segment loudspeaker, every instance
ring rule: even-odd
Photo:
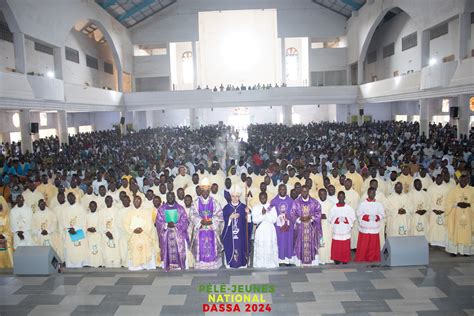
[[[364,114],[364,109],[359,109],[359,116],[363,116]]]
[[[30,125],[30,132],[31,134],[35,134],[39,132],[39,123],[33,122]]]
[[[428,243],[424,236],[411,236],[409,237],[388,237],[384,246],[381,252],[381,262],[383,266],[399,266],[422,265],[429,265],[429,252]]]
[[[47,275],[59,273],[60,263],[59,256],[55,252],[51,246],[19,246],[13,254],[13,263],[14,261],[13,273],[20,275]]]
[[[120,124],[123,125],[125,122],[125,117],[122,116],[120,120]]]
[[[453,118],[458,118],[459,116],[459,107],[450,107],[449,109],[450,117]]]

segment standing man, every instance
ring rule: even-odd
[[[99,217],[98,230],[102,237],[102,245],[104,261],[104,267],[114,267],[116,268],[121,266],[120,238],[124,236],[120,236],[120,224],[119,215],[117,207],[113,203],[113,196],[107,195],[105,199],[105,207],[104,207],[98,211]]]
[[[86,210],[80,203],[76,203],[76,196],[71,192],[67,194],[67,200],[69,205],[65,206],[61,218],[60,228],[63,232],[64,258],[66,263],[66,267],[71,268],[79,268],[88,265],[88,245],[86,237],[85,239],[86,229]]]
[[[380,202],[376,201],[376,188],[370,187],[367,193],[368,196],[366,200],[361,203],[357,211],[357,217],[359,221],[359,236],[357,246],[355,261],[358,262],[369,262],[380,261],[380,233],[381,225],[385,216],[383,206]]]
[[[328,221],[330,211],[334,205],[331,201],[327,199],[327,193],[326,189],[322,188],[318,190],[319,199],[318,200],[321,206],[321,220],[323,239],[319,249],[319,261],[323,264],[328,263],[332,263],[331,257],[332,233],[332,224]]]
[[[173,192],[168,192],[166,196],[167,200],[158,210],[158,215],[156,219],[156,224],[161,252],[161,258],[164,270],[168,271],[171,270],[186,269],[186,253],[189,242],[187,233],[188,225],[188,219],[185,211],[183,207],[175,201],[175,197]]]
[[[423,236],[428,237],[428,224],[429,220],[428,216],[429,202],[428,194],[422,188],[422,183],[420,179],[414,179],[414,189],[410,190],[408,194],[411,198],[415,207],[413,217],[411,223],[411,236]]]
[[[448,243],[445,250],[455,256],[458,254],[465,255],[470,255],[474,254],[472,225],[474,216],[472,204],[474,203],[474,188],[469,185],[469,180],[467,175],[462,175],[457,186],[449,193],[447,203],[447,231]]]
[[[350,246],[351,244],[351,232],[352,226],[355,220],[355,214],[354,210],[350,205],[345,203],[345,193],[341,190],[338,194],[338,203],[330,210],[329,220],[333,226],[333,237],[331,249],[331,259],[337,264],[341,263],[345,264],[351,260]]]
[[[246,205],[240,202],[241,189],[239,185],[234,185],[231,189],[231,203],[227,204],[223,209],[224,227],[222,234],[222,241],[224,246],[225,262],[227,268],[234,268],[247,267],[250,258],[250,243],[252,232],[252,224],[250,212]]]
[[[294,252],[294,221],[290,213],[294,201],[291,197],[287,195],[287,185],[282,183],[278,188],[278,196],[273,199],[270,206],[275,208],[277,215],[277,220],[275,226],[277,234],[279,266],[289,266],[296,262],[296,258]]]
[[[13,241],[14,251],[20,246],[33,246],[33,241],[31,237],[31,227],[33,211],[29,205],[25,205],[23,196],[19,195],[16,199],[16,206],[11,209],[10,214],[10,220],[11,230],[14,235]]]
[[[8,210],[4,208],[4,204],[0,203],[0,268],[2,269],[7,268],[11,268],[13,265],[13,253],[12,236],[12,232],[10,226],[10,221],[9,214]]]
[[[395,192],[390,195],[387,199],[387,227],[386,231],[388,237],[397,236],[409,236],[409,230],[411,221],[413,214],[414,207],[412,202],[407,194],[403,193],[403,187],[401,182],[397,182],[394,188]]]
[[[38,246],[51,246],[58,253],[59,244],[59,240],[58,236],[57,231],[58,224],[56,216],[53,211],[48,208],[44,199],[41,199],[38,203],[38,211],[33,214],[32,219],[32,232],[33,242]]]
[[[89,247],[89,265],[92,267],[96,267],[103,266],[103,258],[104,254],[102,248],[102,239],[100,233],[98,232],[99,222],[99,215],[97,211],[97,202],[92,200],[89,204],[88,211],[86,217],[87,234],[87,239]]]
[[[429,228],[428,231],[428,242],[433,246],[446,247],[447,232],[446,223],[446,201],[447,201],[449,192],[448,185],[444,183],[441,174],[436,177],[435,183],[430,186],[427,191],[428,196],[430,200]]]
[[[254,252],[253,267],[258,268],[275,268],[279,266],[277,237],[275,227],[277,216],[275,208],[270,206],[270,203],[267,202],[267,196],[266,192],[261,192],[259,195],[260,204],[253,206],[252,213],[254,223],[258,225],[255,233]]]
[[[220,239],[220,233],[222,230],[222,224],[223,220],[221,207],[217,201],[210,196],[211,181],[207,178],[203,178],[198,188],[200,189],[201,195],[197,197],[191,212],[191,221],[194,227],[193,238],[191,242],[191,246],[194,256],[196,269],[218,269],[222,264],[221,256],[222,246]]]
[[[141,196],[134,196],[133,205],[126,215],[123,221],[124,230],[126,230],[128,242],[128,269],[131,271],[136,271],[145,269],[148,270],[152,270],[156,269],[156,257],[153,251],[153,247],[152,242],[153,226],[150,213],[141,207],[142,201]]]
[[[291,215],[295,220],[295,233],[296,237],[295,244],[295,254],[298,260],[298,265],[308,266],[319,265],[318,251],[322,237],[321,216],[321,206],[317,200],[309,196],[309,189],[305,184],[301,190],[301,195],[295,200],[291,209]]]

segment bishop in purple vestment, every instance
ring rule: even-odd
[[[226,205],[223,210],[224,224],[222,235],[222,241],[224,245],[225,261],[226,267],[235,268],[246,267],[249,261],[250,251],[250,245],[252,230],[251,216],[246,205],[240,202],[241,188],[234,184],[231,190],[231,202]]]
[[[301,194],[294,202],[291,211],[291,215],[295,221],[295,253],[298,259],[298,265],[318,265],[319,261],[317,256],[320,243],[322,237],[321,214],[321,206],[317,200],[309,196],[308,186],[302,186]]]
[[[163,265],[163,267],[166,271],[186,268],[186,247],[189,242],[187,231],[189,222],[184,208],[175,201],[175,197],[173,192],[168,192],[166,196],[167,202],[162,205],[158,210],[156,221],[156,225],[160,246],[161,257]],[[166,211],[173,212],[176,210],[178,215],[177,222],[171,221],[167,222]]]
[[[278,188],[278,195],[270,202],[270,207],[275,207],[277,214],[277,221],[275,224],[275,228],[277,233],[278,249],[278,254],[280,266],[293,264],[296,259],[294,252],[294,222],[290,214],[293,203],[293,199],[287,195],[287,189],[285,184],[280,184]]]
[[[192,252],[194,256],[196,269],[218,269],[222,264],[222,244],[220,238],[220,233],[222,230],[222,208],[216,200],[210,196],[210,192],[211,184],[208,178],[203,178],[199,186],[201,190],[201,195],[196,200],[191,210],[191,221],[194,227],[191,245]]]

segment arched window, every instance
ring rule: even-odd
[[[193,64],[193,56],[191,51],[187,51],[182,54],[182,62],[183,82],[186,84],[192,84],[193,82],[194,77]]]
[[[296,81],[298,78],[298,57],[299,59],[298,51],[296,48],[292,47],[286,49],[285,57],[286,71],[286,80],[289,81]]]

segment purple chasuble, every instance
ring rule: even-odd
[[[172,206],[166,203],[161,206],[158,210],[158,214],[156,220],[156,224],[160,247],[161,258],[165,270],[185,269],[186,257],[186,243],[189,243],[187,231],[189,222],[185,211],[182,206],[175,202]],[[178,211],[178,221],[172,229],[167,226],[165,211],[175,209]]]
[[[321,214],[321,206],[318,201],[311,197],[305,202],[300,195],[294,202],[291,211],[291,215],[295,222],[295,245],[294,250],[297,257],[304,264],[311,264],[318,252],[320,244],[319,244],[322,237]],[[311,216],[312,221],[306,222],[296,223],[296,219],[303,216]]]
[[[210,227],[206,227],[199,230],[198,234],[199,246],[199,253],[196,259],[201,262],[210,263],[216,261],[217,257],[216,248],[216,234],[214,230]],[[208,204],[203,204],[201,196],[198,200],[198,212],[201,219],[212,220],[214,213],[214,200],[210,197]]]
[[[282,214],[285,214],[287,220],[289,220],[289,226],[287,231],[283,231],[280,227],[275,224],[275,228],[277,233],[278,251],[278,256],[280,260],[291,259],[294,255],[294,221],[290,214],[291,209],[293,204],[293,200],[287,195],[283,199],[278,195],[270,202],[270,207],[275,207],[278,216]]]

